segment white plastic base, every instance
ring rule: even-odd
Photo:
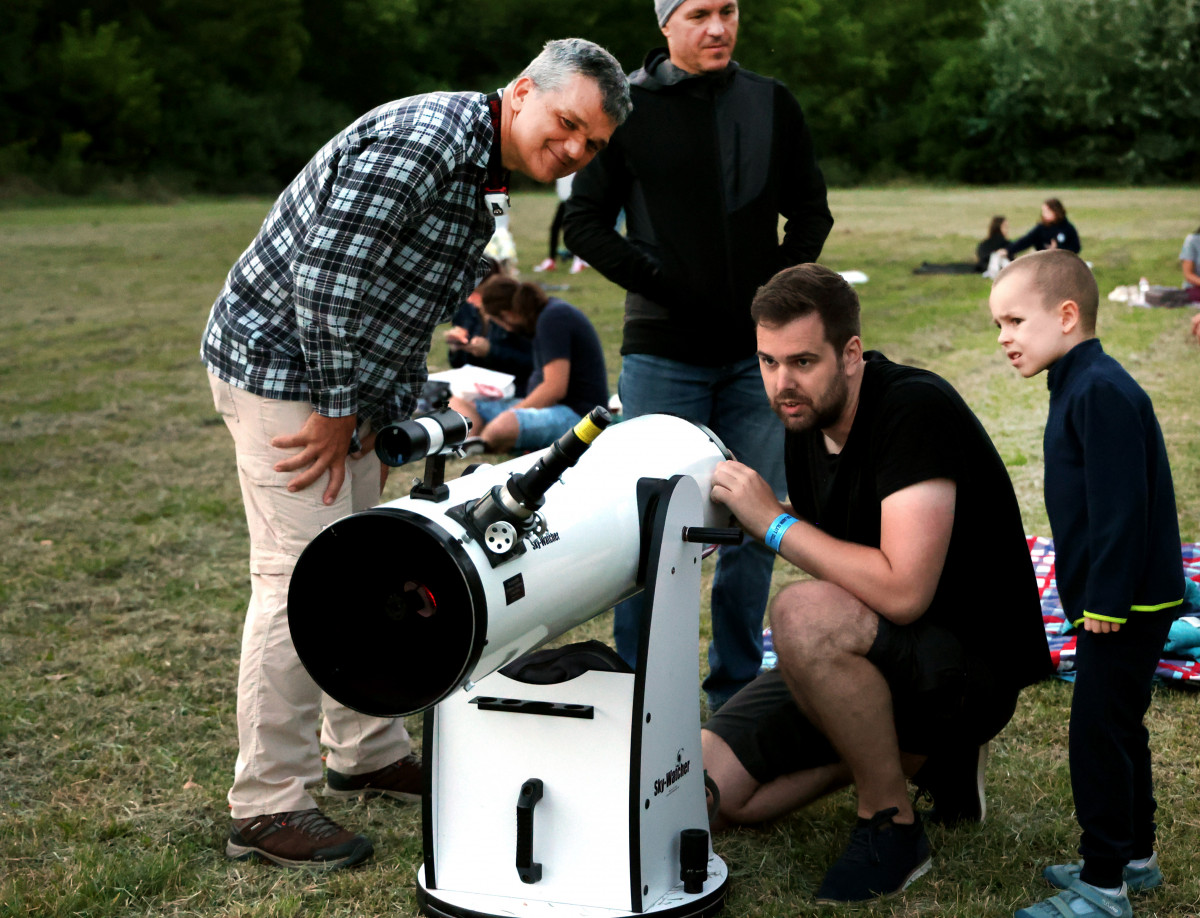
[[[434,918],[490,918],[502,916],[526,916],[532,918],[630,918],[637,915],[670,916],[674,918],[702,918],[717,913],[723,905],[728,881],[728,868],[721,858],[710,854],[707,878],[700,893],[685,894],[682,883],[640,913],[599,907],[504,897],[480,893],[426,889],[424,867],[417,872],[417,899],[423,913]],[[622,876],[614,878],[614,883],[624,883],[628,878]]]

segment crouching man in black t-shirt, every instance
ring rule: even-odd
[[[1015,493],[1002,461],[978,420],[949,383],[928,371],[894,364],[877,352],[863,352],[857,294],[837,273],[807,263],[782,271],[760,290],[752,305],[763,385],[786,429],[785,455],[790,506],[782,505],[755,471],[737,462],[723,462],[714,473],[712,499],[730,507],[742,528],[814,578],[782,588],[769,610],[779,668],[758,677],[708,721],[702,733],[705,767],[720,792],[714,827],[773,818],[851,782],[856,786],[859,818],[848,848],[827,873],[816,898],[825,902],[861,901],[901,890],[930,867],[930,846],[907,792],[906,775],[934,796],[931,818],[945,822],[980,821],[984,816],[983,773],[988,742],[1011,719],[1020,689],[1050,674],[1050,664],[1035,581]]]

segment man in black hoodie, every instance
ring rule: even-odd
[[[577,175],[564,220],[566,246],[627,291],[619,392],[626,417],[662,412],[683,416],[710,427],[740,461],[756,469],[782,499],[785,490],[782,433],[763,391],[749,306],[756,289],[784,267],[817,260],[833,222],[826,200],[826,189],[800,105],[782,83],[742,69],[732,58],[738,27],[737,0],[655,0],[656,14],[668,47],[649,52],[643,67],[629,76],[635,110],[591,165]],[[713,586],[710,673],[703,685],[714,710],[757,675],[762,659],[761,627],[773,565],[772,553],[753,540],[721,549]],[[636,660],[641,604],[639,596],[617,607],[614,628],[618,652],[631,664]],[[627,237],[613,229],[622,207],[627,214]],[[786,221],[782,241],[777,230],[781,214]]]

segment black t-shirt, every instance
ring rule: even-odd
[[[584,415],[597,405],[606,406],[608,402],[608,382],[603,350],[594,327],[584,314],[573,306],[558,298],[550,298],[549,302],[539,315],[533,341],[533,357],[534,369],[528,380],[528,391],[532,391],[544,380],[544,366],[556,359],[567,359],[570,363],[568,389],[561,403],[567,405],[580,415]]]
[[[787,434],[786,458],[789,495],[797,513],[833,537],[879,548],[882,501],[889,495],[923,481],[946,477],[956,483],[955,519],[942,576],[925,617],[953,632],[972,655],[988,663],[997,678],[1009,680],[1016,689],[1048,676],[1050,664],[1035,579],[1016,497],[1005,467],[982,425],[950,384],[929,371],[894,364],[877,352],[867,352],[859,403],[850,433],[836,463],[831,466],[820,430]]]

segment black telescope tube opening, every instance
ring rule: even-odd
[[[377,508],[340,519],[323,530],[303,551],[294,570],[289,593],[289,627],[298,656],[315,682],[332,698],[361,713],[386,717],[402,716],[427,709],[456,690],[475,667],[486,639],[487,620],[483,586],[468,556],[450,535],[426,518],[402,509]]]

